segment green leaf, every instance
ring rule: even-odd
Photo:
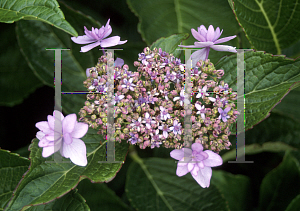
[[[211,179],[211,183],[217,187],[223,195],[227,201],[229,207],[231,211],[239,211],[244,210],[242,211],[250,210],[251,206],[252,194],[251,196],[250,180],[249,178],[243,175],[234,175],[230,173],[223,171],[213,171],[212,177]]]
[[[138,158],[138,162],[133,162],[128,169],[125,188],[127,196],[133,207],[139,210],[146,210],[150,211],[155,210],[159,211],[172,210],[190,210],[188,211],[199,210],[229,210],[226,204],[225,198],[215,185],[211,184],[209,188],[203,188],[194,180],[190,174],[179,178],[176,174],[176,170],[177,166],[175,160],[156,158],[142,159]]]
[[[195,0],[191,1],[174,0],[154,0],[150,1],[126,0],[130,8],[139,18],[138,30],[141,34],[144,41],[149,45],[161,37],[167,37],[179,33],[187,33],[191,34],[191,28],[197,29],[201,25],[219,27],[224,30],[221,37],[231,36],[236,34],[239,37],[245,37],[244,33],[240,30],[239,24],[236,21],[231,9],[227,2],[223,0],[205,1],[199,1]],[[217,62],[222,56],[232,54],[228,52],[218,52],[211,49],[209,58],[214,62]],[[242,42],[237,38],[227,42],[226,45],[236,46],[238,48],[246,48],[250,47],[249,43],[242,47]],[[183,41],[183,45],[193,45],[196,40],[192,35],[188,39]]]
[[[88,180],[84,180],[80,182],[81,183],[77,186],[78,190],[78,194],[79,192],[86,200],[91,210],[99,210],[100,207],[102,211],[127,211],[131,210],[110,188],[108,188],[106,184],[100,183],[92,183]]]
[[[31,164],[29,172],[25,175],[24,179],[20,182],[19,186],[15,193],[14,197],[8,207],[7,211],[20,211],[24,206],[33,205],[37,205],[48,202],[62,196],[71,190],[75,188],[82,179],[87,178],[94,182],[107,182],[112,180],[121,167],[123,163],[99,163],[99,161],[106,161],[106,143],[100,135],[98,135],[96,130],[89,129],[88,133],[81,139],[86,143],[88,165],[84,167],[75,165],[69,161],[71,159],[62,158],[63,163],[55,163],[54,160],[54,155],[47,158],[42,158],[42,150],[44,149],[38,147],[38,140],[34,139],[30,147],[31,152],[30,154]],[[128,147],[128,143],[115,143],[115,161],[124,161],[127,153]],[[44,162],[46,161],[52,161],[54,162]]]
[[[262,50],[274,54],[281,54],[281,50],[288,47],[299,40],[300,32],[298,25],[298,21],[300,18],[300,6],[297,0],[282,1],[274,0],[256,0],[252,1],[232,0],[234,8],[234,12],[239,23],[244,30],[251,44],[258,50]]]
[[[287,152],[281,164],[276,168],[272,171],[267,174],[263,180],[260,189],[260,210],[270,211],[271,210],[285,210],[290,202],[300,193],[300,172],[299,161],[288,152]]]
[[[28,166],[30,165],[30,161],[26,158],[21,157],[17,154],[13,153],[11,153],[8,151],[0,149],[0,176],[1,174],[0,181],[0,210],[4,210],[4,209],[12,196],[13,193],[20,180],[22,179],[22,175],[28,170]]]
[[[16,153],[23,157],[29,158],[30,151],[28,150],[29,146],[28,144],[27,146],[20,148],[12,152],[15,153]]]
[[[161,48],[163,50],[161,51],[166,51],[167,53],[172,54],[176,57],[178,58],[180,56],[181,52],[180,50],[176,50],[176,49],[181,42],[189,37],[189,34],[185,33],[181,33],[183,34],[178,34],[172,35],[166,38],[164,37],[160,38],[151,45],[150,48],[152,50],[156,47],[157,49]]]
[[[13,23],[14,21],[25,20],[37,20],[42,21],[53,26],[70,34],[74,36],[78,36],[77,32],[74,29],[65,19],[63,12],[59,9],[59,5],[56,0],[46,0],[48,1],[40,0],[19,1],[17,0],[0,0],[0,22],[9,23]]]
[[[77,194],[77,190],[71,190],[71,191],[62,197],[53,201],[53,202],[48,203],[48,204],[29,207],[26,211],[39,211],[52,210],[75,211],[90,211],[90,210],[89,206],[85,203],[85,199],[78,193]]]
[[[271,113],[271,116],[259,124],[259,127],[255,127],[252,130],[246,131],[246,138],[245,140],[246,144],[252,144],[254,143],[263,144],[270,141],[273,142],[281,142],[287,144],[292,147],[300,149],[300,124],[292,118],[286,117],[282,115],[274,113]],[[283,149],[288,149],[282,145]]]
[[[290,150],[297,150],[297,148],[294,148],[290,146],[287,144],[280,142],[267,142],[261,145],[259,144],[254,144],[246,145],[241,148],[243,150],[245,150],[245,155],[258,154],[258,153],[267,152],[278,152]],[[230,160],[235,160],[236,158],[236,149],[232,149],[234,150],[231,150],[222,155],[223,162],[226,162]]]
[[[299,122],[300,124],[300,113],[299,109],[300,101],[300,87],[297,88],[292,90],[291,90],[287,96],[274,108],[272,112],[278,113],[282,115],[287,116]]]
[[[53,27],[41,22],[31,21],[20,21],[17,25],[17,31],[19,44],[23,50],[24,55],[27,59],[29,64],[37,76],[46,84],[53,87],[54,73],[54,51],[45,49],[70,49],[68,50],[62,50],[62,91],[66,92],[83,91],[87,91],[83,85],[83,81],[86,80],[86,69],[96,65],[98,59],[102,54],[102,52],[97,50],[85,53],[80,53],[80,49],[81,45],[76,44],[72,42],[69,35]],[[100,27],[100,24],[89,17],[73,10],[61,3],[61,7],[65,14],[70,18],[70,22],[74,27],[77,30],[83,34],[83,25],[88,28],[95,27]],[[79,94],[70,95],[65,93],[62,97],[62,104],[64,112],[69,113],[77,113],[84,104],[86,99],[85,95]]]
[[[285,58],[284,56],[275,56],[261,52],[251,52],[245,52],[245,97],[245,129],[248,130],[269,116],[270,112],[273,108],[290,90],[295,83],[300,81],[300,59],[293,60]],[[222,58],[216,66],[217,69],[222,69],[226,72],[222,79],[232,87],[236,91],[236,78],[237,59],[236,54],[228,57]]]
[[[34,74],[30,68],[29,68],[25,59],[22,55],[19,48],[16,37],[15,30],[15,25],[10,25],[0,24],[1,28],[3,27],[4,29],[1,34],[0,39],[1,37],[0,48],[2,49],[6,49],[6,52],[0,55],[0,64],[1,68],[0,73],[0,106],[13,106],[22,103],[22,101],[32,93],[38,88],[42,86],[43,84]]]
[[[284,211],[291,211],[300,210],[300,194],[296,196],[288,206],[286,210]]]

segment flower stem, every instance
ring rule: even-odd
[[[143,163],[141,158],[139,157],[135,148],[135,145],[130,145],[129,148],[129,156],[136,162],[140,164]]]
[[[103,47],[102,49],[103,55],[105,55],[105,51]]]

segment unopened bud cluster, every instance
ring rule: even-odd
[[[180,59],[176,58],[171,54],[156,49],[152,50],[145,48],[143,52],[139,54],[138,61],[134,62],[138,72],[129,72],[127,64],[120,67],[115,67],[114,80],[114,86],[115,90],[113,103],[107,103],[107,92],[108,88],[107,77],[107,56],[102,56],[95,67],[91,68],[89,78],[83,83],[89,91],[96,91],[100,94],[88,94],[86,104],[80,111],[80,120],[87,123],[94,128],[99,128],[99,134],[107,135],[107,112],[108,106],[114,106],[115,130],[115,135],[116,141],[126,141],[132,144],[137,144],[141,148],[151,147],[152,148],[162,146],[169,148],[182,148],[184,145],[184,138],[185,134],[184,125],[184,120],[186,113],[184,106],[185,76],[185,68]],[[239,113],[235,108],[235,102],[237,95],[224,81],[219,81],[224,74],[224,70],[216,70],[213,64],[209,60],[197,62],[196,67],[191,70],[191,85],[192,89],[191,102],[191,118],[192,128],[190,132],[193,138],[193,142],[201,143],[204,148],[218,152],[224,149],[228,149],[231,144],[228,139],[230,132],[229,126],[236,121],[237,116]]]

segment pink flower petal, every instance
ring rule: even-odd
[[[44,138],[45,135],[46,134],[41,131],[38,131],[36,134],[36,138],[40,140]]]
[[[127,42],[127,40],[123,41],[119,41],[118,44],[119,45],[123,44]]]
[[[48,157],[53,154],[59,150],[60,150],[61,146],[60,144],[57,144],[54,146],[55,145],[44,147],[43,148],[42,156],[44,157]]]
[[[224,113],[225,111],[226,113],[230,111],[231,109],[231,107],[228,107],[224,109]]]
[[[62,119],[55,119],[54,116],[48,115],[47,120],[48,118],[49,128],[50,126],[51,130],[54,130],[60,133],[62,133]],[[60,116],[59,116],[60,118],[62,117]]]
[[[217,27],[215,32],[214,37],[212,41],[214,42],[215,41],[219,38],[222,33],[221,31],[220,33],[220,29],[221,28]],[[223,30],[222,29],[222,31],[223,31]]]
[[[77,121],[77,119],[76,114],[71,114],[67,115],[64,119],[62,123],[63,129],[63,134],[68,133],[72,133],[73,129],[74,130],[75,125]]]
[[[81,51],[79,52],[86,52],[98,46],[100,46],[100,41],[98,41],[96,42],[91,44],[81,47]]]
[[[52,132],[47,134],[45,137],[48,141],[56,141],[60,138],[62,137],[61,134],[61,133],[53,131]]]
[[[192,53],[191,58],[192,56],[192,67],[195,67],[196,63],[200,60],[205,60],[206,56],[206,52],[207,52],[205,48],[203,48],[203,49],[195,51],[196,52]]]
[[[206,42],[206,39],[199,33],[194,29],[191,29],[191,32],[195,39],[196,39],[201,42]]]
[[[204,168],[199,170],[197,175],[196,176],[192,174],[193,177],[202,188],[206,188],[209,187],[210,183],[210,181],[212,174],[212,169],[209,167],[204,167]]]
[[[214,27],[211,25],[210,25],[207,32],[207,41],[212,41],[214,37]]]
[[[44,147],[53,146],[54,144],[54,142],[52,141],[48,141],[45,137],[41,139],[38,144],[39,147]]]
[[[213,42],[209,41],[205,42],[194,42],[194,45],[198,48],[208,47],[214,44]]]
[[[237,52],[235,47],[230,46],[226,45],[214,45],[210,46],[211,48],[217,51],[226,51],[235,53]]]
[[[80,166],[85,166],[87,165],[86,148],[85,144],[82,140],[75,138],[73,138],[73,142],[69,145],[63,143],[62,155],[67,158],[70,158],[73,163]]]
[[[203,146],[199,143],[193,143],[192,146],[192,150],[195,151],[199,152],[203,151]]]
[[[176,175],[180,177],[185,175],[189,172],[188,169],[187,165],[183,166],[177,166]]]
[[[108,27],[107,28],[102,36],[102,39],[106,38],[108,36],[112,33],[112,28],[110,26]]]
[[[101,47],[106,48],[104,47],[109,47],[113,46],[118,45],[118,44],[120,41],[120,37],[118,36],[114,36],[106,39],[101,40]]]
[[[203,161],[204,165],[209,167],[213,167],[222,165],[223,161],[221,157],[221,156],[216,153],[215,153],[210,150],[205,150],[204,152],[208,154],[208,158],[204,160]]]
[[[88,129],[88,125],[84,123],[78,123],[78,121],[75,125],[73,132],[71,134],[72,137],[75,138],[81,138],[87,133]]]
[[[78,44],[86,44],[91,43],[97,41],[97,39],[91,38],[85,35],[81,36],[75,37],[71,37],[72,41]]]
[[[192,160],[190,156],[185,156],[187,157],[184,157],[178,161],[181,161],[177,163],[179,164],[176,165],[181,166],[187,166],[190,161]],[[187,149],[186,147],[185,149]]]
[[[52,130],[49,126],[48,122],[46,121],[40,121],[42,122],[37,122],[35,125],[39,130],[46,134],[50,133]]]
[[[55,114],[57,113],[57,118],[61,120],[61,122],[64,118],[64,115],[59,111],[58,110],[54,110],[53,113],[53,117],[55,117],[56,115]],[[60,115],[60,119],[59,117]]]
[[[192,161],[188,163],[187,166],[189,172],[191,172],[193,170],[196,163],[197,162],[192,162]]]
[[[70,133],[64,133],[64,143],[68,145],[72,143],[73,141],[72,137],[71,137]]]
[[[205,26],[204,25],[200,25],[202,26],[198,27],[198,31],[206,40],[207,34],[207,30]]]
[[[178,45],[179,47],[190,48],[198,48],[194,45]]]
[[[196,161],[193,169],[192,168],[191,174],[195,176],[199,174],[198,173],[200,169],[198,166],[198,164]]]
[[[230,40],[235,38],[236,36],[235,34],[234,36],[230,36],[223,38],[220,39],[214,42],[214,44],[217,44],[229,41]]]
[[[175,159],[177,160],[181,160],[184,156],[184,151],[181,149],[174,149],[176,150],[172,150],[170,153],[170,156]]]

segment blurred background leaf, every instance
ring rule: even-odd
[[[53,210],[76,211],[89,211],[91,210],[86,202],[86,200],[76,191],[78,190],[71,190],[71,191],[60,198],[56,199],[53,201],[49,203],[36,206],[32,206],[27,209],[25,208],[22,210],[33,211],[38,211]]]
[[[23,102],[23,100],[36,90],[38,88],[42,86],[43,84],[34,74],[27,64],[26,60],[21,53],[17,42],[15,30],[15,25],[7,25],[0,22],[0,26],[3,30],[0,36],[2,41],[0,44],[0,49],[6,49],[6,51],[1,51],[0,58],[0,67],[1,65],[0,74],[0,106],[14,106]]]
[[[77,36],[77,33],[71,25],[66,21],[63,13],[59,7],[59,3],[55,0],[49,0],[45,1],[41,0],[29,1],[20,1],[14,0],[16,1],[6,0],[0,0],[0,22],[9,23],[13,23],[14,21],[25,20],[37,20],[42,21],[66,32],[74,36]]]
[[[250,42],[256,50],[262,50],[274,54],[282,54],[282,49],[289,47],[299,40],[300,32],[298,25],[298,21],[300,17],[300,5],[298,4],[298,0],[281,1],[275,0],[257,0],[251,1],[235,0],[231,0],[233,3],[233,9],[239,23],[244,30]]]
[[[12,196],[15,189],[19,182],[22,178],[23,174],[27,171],[30,164],[30,162],[27,158],[21,157],[17,154],[13,153],[11,153],[8,151],[0,149],[0,176],[1,174],[0,181],[0,210],[4,210],[4,209]]]
[[[264,210],[268,211],[273,210],[285,210],[289,204],[300,192],[300,173],[299,160],[292,155],[295,154],[299,154],[299,152],[295,152],[292,154],[287,151],[281,164],[276,168],[267,174],[263,180],[261,185],[260,198],[260,210]]]
[[[139,163],[133,162],[129,168],[127,173],[126,190],[126,194],[133,207],[134,207],[138,210],[157,210],[161,211],[170,210],[191,210],[189,211],[198,210],[229,210],[225,197],[217,187],[212,183],[208,189],[200,187],[190,174],[179,178],[176,174],[176,165],[175,160],[158,158],[149,158],[147,159],[142,159]]]
[[[78,193],[80,193],[85,199],[91,210],[95,210],[108,211],[114,210],[112,211],[128,211],[133,210],[128,206],[116,195],[114,191],[107,187],[107,185],[103,183],[92,183],[88,180],[86,179],[82,181],[81,181],[77,187],[78,189]]]

